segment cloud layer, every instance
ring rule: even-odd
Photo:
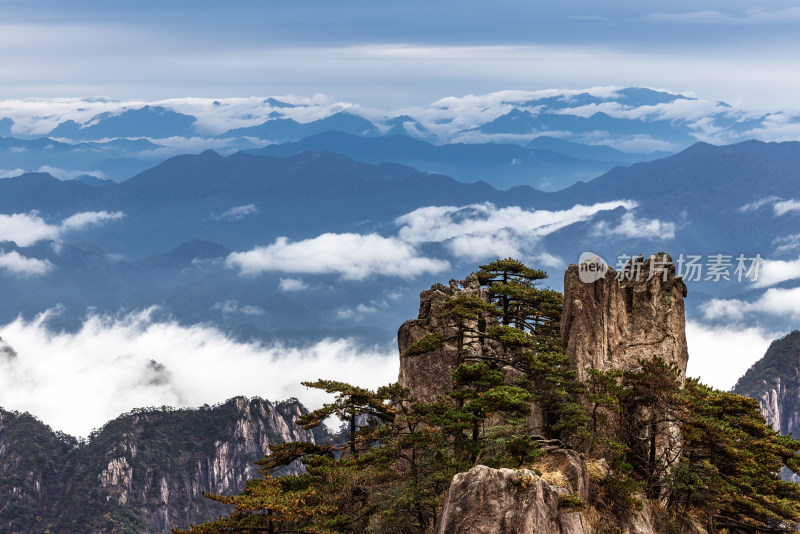
[[[26,257],[21,255],[16,251],[5,253],[0,248],[0,268],[14,276],[24,277],[44,275],[54,267],[49,261]]]
[[[274,401],[296,396],[308,407],[318,407],[329,399],[326,394],[300,386],[300,381],[327,378],[347,381],[368,387],[376,387],[396,380],[398,362],[394,347],[362,349],[347,339],[328,339],[303,348],[236,342],[217,329],[202,325],[182,326],[172,322],[154,322],[152,310],[115,317],[90,315],[77,333],[55,332],[48,327],[49,312],[29,322],[21,319],[0,327],[0,335],[18,354],[16,358],[0,357],[0,407],[11,410],[29,411],[56,429],[83,436],[112,418],[135,407],[167,405],[181,407],[220,402],[237,395],[260,396]]]
[[[237,269],[243,274],[250,275],[271,271],[289,273],[322,274],[337,274],[348,280],[361,280],[373,275],[397,276],[407,278],[420,274],[442,272],[450,266],[448,261],[425,258],[410,244],[394,237],[383,237],[376,234],[363,235],[350,233],[339,234],[327,233],[314,238],[291,243],[286,237],[279,238],[272,244],[265,247],[257,247],[251,251],[231,254],[226,261],[229,266]]]
[[[348,280],[361,280],[373,276],[395,276],[410,278],[422,274],[444,272],[450,265],[448,261],[424,256],[418,248],[427,243],[440,243],[457,259],[475,260],[492,257],[517,257],[523,259],[536,259],[545,266],[560,266],[561,260],[536,247],[541,238],[572,224],[589,220],[598,213],[619,208],[633,209],[636,202],[621,200],[590,205],[577,205],[563,211],[527,210],[517,206],[499,208],[490,202],[463,206],[430,206],[417,209],[396,219],[397,235],[387,237],[376,234],[327,233],[314,238],[293,242],[284,237],[278,238],[273,244],[231,254],[226,261],[228,266],[248,275],[270,272],[309,274],[337,274]],[[305,287],[282,278],[280,289],[287,292]],[[655,223],[662,230],[668,230],[662,222],[650,221],[647,230]]]
[[[712,320],[725,319],[740,321],[756,313],[772,314],[787,318],[800,319],[800,287],[790,288],[791,289],[773,288],[769,289],[756,299],[750,302],[738,299],[712,299],[706,305],[703,311],[705,317]]]
[[[71,216],[56,224],[52,224],[47,222],[35,212],[11,214],[0,214],[0,241],[12,241],[22,247],[27,247],[43,240],[56,240],[61,238],[62,234],[71,231],[77,231],[106,222],[118,220],[125,215],[121,212],[113,212],[102,211],[98,212],[82,212]]]

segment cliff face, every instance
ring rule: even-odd
[[[735,385],[733,391],[759,401],[761,411],[772,428],[782,434],[800,437],[800,331],[796,330],[780,339],[773,341],[762,359],[755,363]]]
[[[398,346],[400,353],[400,362],[399,383],[409,388],[413,397],[420,401],[431,402],[439,395],[448,392],[452,387],[451,372],[458,366],[458,351],[455,340],[456,328],[446,323],[439,315],[442,305],[448,301],[458,297],[475,295],[488,303],[489,299],[488,291],[481,289],[476,277],[472,275],[462,282],[463,289],[455,280],[451,280],[449,286],[435,284],[428,290],[422,291],[420,295],[420,311],[417,319],[406,321],[398,330]],[[463,348],[467,361],[470,356],[489,355],[499,348],[491,341],[473,334],[465,339]],[[430,333],[441,333],[447,340],[442,347],[421,354],[405,355],[406,349]],[[486,329],[497,323],[495,318],[487,316],[472,325],[477,331],[486,333]]]
[[[572,265],[566,271],[564,281],[564,311],[561,324],[561,338],[564,351],[571,359],[582,381],[585,376],[585,368],[633,370],[639,366],[638,360],[659,357],[668,363],[676,363],[684,380],[688,359],[688,352],[685,333],[685,316],[684,299],[687,290],[683,280],[675,277],[675,268],[670,257],[665,253],[659,253],[644,260],[638,276],[620,277],[618,272],[609,268],[604,276],[592,282],[581,281],[580,266]]]
[[[219,406],[190,410],[157,409],[136,411],[111,421],[81,445],[74,438],[56,433],[30,415],[0,411],[0,531],[24,533],[64,532],[87,533],[125,532],[168,533],[172,528],[213,519],[228,512],[226,507],[203,497],[202,491],[228,495],[242,490],[245,480],[259,475],[258,468],[252,462],[267,455],[270,443],[300,440],[313,442],[320,437],[295,426],[294,419],[306,410],[295,400],[274,405],[266,400],[237,397]]]

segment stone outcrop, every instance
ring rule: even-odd
[[[675,267],[669,255],[659,253],[646,259],[640,258],[631,271],[619,273],[610,267],[598,280],[588,283],[581,280],[580,266],[573,264],[566,271],[564,281],[564,309],[561,325],[561,335],[564,352],[570,357],[581,379],[585,378],[585,368],[630,370],[639,367],[638,359],[662,358],[665,362],[677,364],[684,380],[688,358],[688,352],[685,334],[685,317],[684,300],[687,290],[683,280],[675,276]]]
[[[569,490],[550,484],[531,470],[495,469],[480,465],[455,476],[445,499],[440,517],[435,530],[437,534],[587,534],[591,532],[580,512],[566,506],[561,497],[569,495]]]
[[[172,529],[211,520],[228,513],[230,508],[205,498],[201,493],[232,494],[242,491],[245,481],[258,475],[258,467],[252,462],[266,456],[272,443],[301,440],[315,443],[320,437],[293,424],[295,418],[306,412],[296,400],[276,404],[260,399],[237,397],[221,405],[194,410],[138,410],[109,422],[84,445],[70,437],[57,434],[30,415],[0,411],[0,532],[36,533],[53,532],[90,532],[100,534],[123,530],[127,532],[169,533]],[[72,528],[76,519],[82,523],[79,530]],[[288,470],[298,472],[298,465]]]
[[[456,280],[451,280],[448,287],[437,283],[429,289],[421,292],[419,315],[417,319],[406,321],[398,330],[398,346],[400,353],[400,362],[399,383],[409,388],[413,397],[420,401],[429,402],[452,388],[451,371],[457,367],[459,360],[457,345],[454,339],[458,330],[440,317],[439,313],[442,306],[448,301],[463,295],[474,295],[488,302],[489,298],[487,290],[481,289],[476,277],[472,274],[459,284]],[[405,350],[431,332],[442,334],[447,340],[442,347],[421,354],[407,355]],[[495,344],[478,336],[474,335],[465,339],[463,352],[467,361],[470,355],[486,355],[499,349]],[[487,316],[473,326],[478,330],[483,332],[497,322],[494,318]]]

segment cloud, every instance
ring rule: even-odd
[[[780,198],[775,196],[768,196],[770,197],[765,197],[752,202],[738,208],[738,211],[745,213],[755,211],[763,207],[764,206],[773,204],[776,202],[780,201]]]
[[[461,207],[449,206],[435,206],[420,208],[398,218],[395,223],[400,226],[397,237],[409,243],[442,242],[454,256],[472,261],[489,257],[499,257],[540,258],[554,266],[562,265],[561,260],[550,255],[542,256],[542,251],[536,250],[536,245],[541,238],[569,225],[590,219],[599,212],[619,208],[632,209],[636,205],[633,201],[621,200],[587,206],[577,205],[565,210],[556,211],[542,210],[527,210],[517,206],[498,208],[492,203],[475,204]]]
[[[348,280],[360,280],[377,275],[409,278],[420,274],[441,272],[450,267],[447,261],[421,256],[413,245],[393,237],[383,237],[376,234],[363,235],[350,233],[339,234],[327,233],[314,238],[290,243],[287,237],[280,237],[272,244],[265,247],[257,247],[247,252],[233,253],[226,260],[227,266],[238,269],[243,274],[252,275],[270,271],[289,273],[324,274],[337,274]]]
[[[25,173],[25,169],[18,168],[16,169],[0,169],[0,179],[13,178],[21,175]]]
[[[710,327],[694,321],[687,321],[686,332],[689,355],[687,376],[698,377],[706,384],[722,390],[729,390],[736,382],[752,365],[764,355],[772,340],[776,339],[783,334],[753,327]]]
[[[103,211],[99,212],[83,212],[73,215],[62,221],[61,226],[61,231],[78,231],[107,222],[121,220],[125,215],[121,212],[112,212]]]
[[[264,315],[265,311],[260,307],[253,305],[247,305],[241,306],[237,300],[227,300],[227,301],[215,303],[212,307],[213,310],[218,310],[225,314],[231,314],[238,313],[251,316]]]
[[[105,179],[105,175],[102,171],[96,170],[72,170],[72,171],[46,165],[38,168],[36,172],[48,173],[52,176],[61,180],[71,180],[77,178],[77,177],[86,175],[93,176],[100,179]]]
[[[59,226],[54,226],[47,223],[40,217],[33,212],[26,214],[0,214],[0,241],[14,241],[18,246],[27,247],[41,240],[52,240],[56,239],[60,236],[61,230]]]
[[[343,308],[336,311],[336,318],[344,320],[360,320],[363,316],[373,314],[378,311],[378,306],[374,305],[368,305],[361,303],[354,308]],[[385,302],[384,304],[380,307],[385,307]]]
[[[22,277],[28,277],[44,275],[54,267],[49,261],[32,258],[28,258],[21,255],[16,251],[5,253],[0,249],[0,268],[5,270],[12,275]]]
[[[784,201],[776,202],[773,207],[776,216],[780,216],[793,211],[800,211],[800,201],[796,200],[786,200]]]
[[[661,239],[671,239],[675,237],[675,231],[676,225],[672,222],[664,222],[657,219],[636,218],[633,212],[624,213],[617,224],[611,224],[605,221],[598,223],[595,228],[593,234],[598,236],[609,235],[615,235],[632,238]]]
[[[217,329],[204,325],[182,326],[172,322],[157,322],[152,319],[152,310],[113,317],[95,315],[88,317],[80,330],[74,333],[53,331],[47,324],[51,311],[29,321],[21,319],[0,327],[0,335],[19,355],[14,359],[0,357],[0,406],[6,409],[28,411],[56,429],[84,436],[110,419],[133,408],[165,405],[183,407],[217,403],[237,395],[259,396],[275,401],[297,396],[307,407],[315,408],[331,400],[325,393],[302,387],[300,381],[327,377],[373,388],[397,380],[398,362],[395,347],[361,348],[347,339],[329,339],[303,347],[236,342]]]
[[[800,200],[796,200],[792,199],[784,200],[779,197],[773,196],[769,196],[747,204],[737,210],[744,213],[758,210],[765,206],[772,205],[775,216],[781,216],[794,211],[800,211]]]
[[[739,321],[746,319],[751,315],[757,313],[762,313],[792,318],[793,320],[800,319],[800,287],[790,288],[791,289],[777,288],[770,288],[754,301],[750,302],[739,299],[712,299],[706,305],[703,311],[704,317],[709,320],[724,319]]]
[[[247,204],[249,205],[236,206],[220,214],[212,214],[210,219],[219,220],[235,221],[240,220],[249,215],[258,213],[258,208],[253,204]]]
[[[455,238],[467,236],[480,237],[491,236],[504,229],[516,235],[524,235],[528,239],[542,237],[575,223],[588,220],[598,213],[619,208],[632,209],[637,205],[634,201],[620,200],[589,205],[576,205],[569,209],[556,211],[542,210],[527,210],[517,206],[498,208],[491,203],[474,204],[460,207],[450,206],[436,206],[420,208],[396,219],[396,224],[401,227],[398,233],[399,238],[409,243],[442,242]]]
[[[777,244],[776,253],[780,254],[781,253],[790,251],[800,247],[800,234],[793,234],[791,235],[779,237],[774,240],[774,244]]]
[[[280,291],[285,292],[301,291],[309,288],[310,286],[301,279],[297,278],[281,278],[279,281],[279,287]]]
[[[486,203],[463,206],[431,206],[417,209],[396,219],[395,223],[399,228],[396,236],[385,237],[374,234],[324,234],[315,238],[293,242],[282,236],[269,246],[231,254],[226,261],[229,267],[238,269],[242,274],[256,274],[269,271],[315,274],[336,273],[349,280],[361,280],[374,275],[413,277],[421,274],[442,272],[450,266],[447,261],[423,257],[416,248],[424,243],[443,243],[446,249],[457,258],[473,260],[490,257],[512,257],[541,260],[545,266],[562,266],[563,260],[535,248],[540,238],[574,223],[589,220],[598,212],[622,207],[628,209],[636,207],[633,201],[621,200],[594,204],[590,206],[578,205],[561,211],[527,210],[517,206],[500,208],[491,203]]]
[[[754,283],[755,287],[769,287],[783,282],[800,278],[800,257],[796,260],[791,260],[787,261],[779,260],[764,260],[760,267],[757,280]]]
[[[63,233],[71,231],[77,231],[110,221],[119,220],[125,215],[121,212],[112,212],[103,211],[99,212],[81,212],[64,219],[60,224],[54,225],[48,223],[35,212],[12,214],[0,214],[0,241],[12,241],[23,248],[43,240],[55,240],[60,238]]]

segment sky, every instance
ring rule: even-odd
[[[293,94],[308,96],[319,94],[381,107],[427,104],[443,97],[510,89],[581,88],[602,85],[636,85],[670,89],[757,109],[795,108],[800,81],[798,50],[800,9],[787,2],[706,1],[702,2],[673,1],[669,3],[499,0],[491,2],[410,0],[400,3],[365,1],[330,2],[319,0],[292,2],[237,0],[227,2],[193,1],[114,1],[0,0],[0,98],[99,96],[154,99],[193,96],[216,97]]]

